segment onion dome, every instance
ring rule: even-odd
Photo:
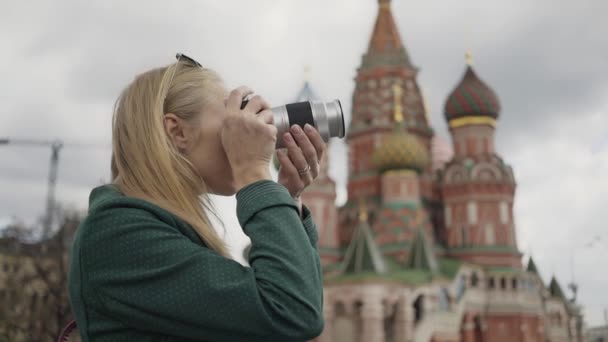
[[[411,169],[419,172],[426,168],[429,162],[429,157],[426,147],[414,136],[408,133],[403,124],[403,118],[401,104],[401,98],[402,90],[400,85],[397,84],[393,86],[393,90],[395,101],[394,105],[396,128],[383,142],[374,152],[373,159],[375,166],[381,171],[403,169]]]
[[[403,169],[410,169],[420,171],[425,169],[429,161],[428,154],[423,144],[415,137],[402,130],[395,130],[379,147],[374,153],[373,158],[374,163],[380,171]]]
[[[462,117],[481,116],[490,117],[494,119],[498,117],[500,110],[500,106],[498,98],[493,90],[477,76],[471,65],[470,59],[470,55],[466,55],[468,64],[464,75],[461,81],[455,88],[449,96],[445,104],[445,116],[448,121]]]

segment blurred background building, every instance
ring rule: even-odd
[[[532,258],[522,265],[522,254],[517,246],[513,212],[516,183],[511,166],[496,152],[494,137],[501,111],[499,98],[476,72],[468,54],[461,81],[456,79],[454,90],[446,97],[444,112],[452,140],[451,146],[436,137],[427,117],[425,102],[416,79],[419,70],[410,59],[392,15],[390,0],[379,0],[377,17],[370,41],[357,72],[352,100],[352,118],[348,131],[348,199],[343,207],[335,207],[336,185],[327,173],[329,160],[324,163],[321,175],[303,195],[319,227],[321,256],[325,272],[325,329],[318,342],[366,341],[583,341],[583,319],[579,305],[565,294],[556,278],[545,284]],[[302,94],[314,94],[308,81],[297,99],[304,99]]]
[[[604,325],[602,326],[595,327],[589,328],[586,332],[586,341],[591,342],[604,342],[608,341],[608,325]]]

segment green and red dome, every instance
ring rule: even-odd
[[[459,118],[473,116],[484,116],[491,117],[495,119],[498,117],[500,110],[500,104],[498,98],[492,89],[478,77],[471,66],[468,65],[463,78],[448,97],[445,106],[445,116],[447,121]]]

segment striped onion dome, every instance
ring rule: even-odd
[[[455,88],[449,96],[445,104],[445,116],[448,121],[457,118],[471,116],[487,116],[495,119],[498,117],[500,110],[499,100],[493,90],[477,76],[471,65],[468,65],[464,75],[461,81]]]

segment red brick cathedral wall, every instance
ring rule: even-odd
[[[544,333],[542,327],[542,322],[539,316],[533,315],[509,314],[492,314],[484,318],[482,324],[477,321],[463,324],[460,340],[462,342],[545,342]]]

